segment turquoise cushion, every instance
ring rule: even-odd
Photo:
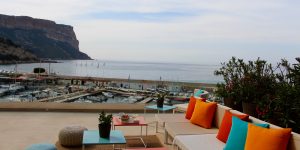
[[[35,144],[31,145],[24,150],[57,150],[55,146],[56,145],[45,143],[41,143],[39,144]]]
[[[224,150],[244,150],[244,148],[246,140],[248,129],[248,122],[243,121],[240,119],[234,116],[232,118],[232,124],[231,129],[229,134],[228,139],[224,148]],[[269,128],[269,124],[260,124],[254,123],[255,125],[266,128]]]
[[[193,96],[200,97],[200,95],[204,93],[204,91],[203,90],[199,90],[193,94],[195,95]]]

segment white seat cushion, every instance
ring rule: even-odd
[[[156,119],[159,123],[163,123],[178,122],[190,122],[189,120],[185,118],[185,114],[181,113],[177,114],[157,114],[155,115]]]
[[[174,138],[174,143],[172,143],[176,145],[182,150],[223,150],[223,149],[226,144],[220,141],[216,138],[217,134],[204,134],[202,135],[179,135]]]
[[[186,104],[177,104],[173,106],[176,106],[176,109],[177,111],[186,112],[188,105],[188,103],[184,103]]]
[[[203,128],[197,125],[193,124],[189,122],[174,122],[172,123],[166,122],[165,129],[172,138],[173,136],[173,138],[178,135],[194,135],[209,134],[213,134],[218,133],[218,128],[213,128],[209,129]]]

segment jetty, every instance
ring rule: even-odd
[[[137,103],[144,104],[145,104],[150,102],[155,98],[151,97],[149,97]]]
[[[109,92],[121,95],[126,96],[132,96],[136,95],[136,93],[126,92],[115,90],[106,90],[106,92]]]
[[[61,103],[73,101],[73,100],[81,97],[88,96],[100,93],[105,90],[101,89],[90,93],[88,93],[85,91],[79,91],[77,92],[64,95],[57,96],[55,97],[51,97],[39,100],[36,102],[54,102]]]

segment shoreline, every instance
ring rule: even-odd
[[[157,84],[162,83],[168,84],[177,83],[184,85],[194,85],[196,84],[202,86],[212,87],[216,87],[217,83],[207,83],[193,82],[175,81],[171,81],[157,80],[139,79],[131,79],[119,78],[115,78],[97,77],[91,77],[77,76],[59,75],[49,75],[55,78],[59,78],[67,80],[84,80],[101,81],[116,81],[125,82],[142,83],[153,83]]]
[[[5,71],[11,72],[15,70],[15,66],[17,66],[19,72],[26,73],[32,72],[33,68],[40,67],[44,68],[50,74],[55,74],[63,76],[92,77],[120,78],[126,80],[159,80],[163,79],[163,81],[176,82],[195,83],[199,83],[216,84],[223,81],[220,77],[214,75],[213,73],[218,67],[215,65],[206,65],[196,64],[198,65],[191,64],[191,65],[172,63],[168,64],[164,63],[146,63],[115,61],[107,61],[109,62],[94,60],[90,61],[78,60],[54,60],[59,63],[39,63],[37,60],[34,64],[29,62],[25,64],[12,62],[11,64],[2,65],[2,69]]]
[[[39,63],[62,63],[56,60],[40,60],[42,61],[37,60],[33,60],[31,61],[3,61],[5,62],[1,61],[0,60],[0,65],[11,65],[20,64],[24,64]]]

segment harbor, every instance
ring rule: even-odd
[[[201,88],[203,90],[212,92],[215,86],[214,84],[179,82],[147,80],[122,79],[112,78],[90,77],[69,76],[57,75],[26,73],[19,74],[15,73],[2,73],[0,80],[0,102],[45,102],[68,103],[124,103],[128,104],[141,103],[143,104],[148,103],[155,103],[157,98],[156,95],[159,92],[167,92],[168,94],[165,98],[165,104],[171,105],[176,104],[184,103],[188,101],[189,97],[193,94],[193,90]]]

